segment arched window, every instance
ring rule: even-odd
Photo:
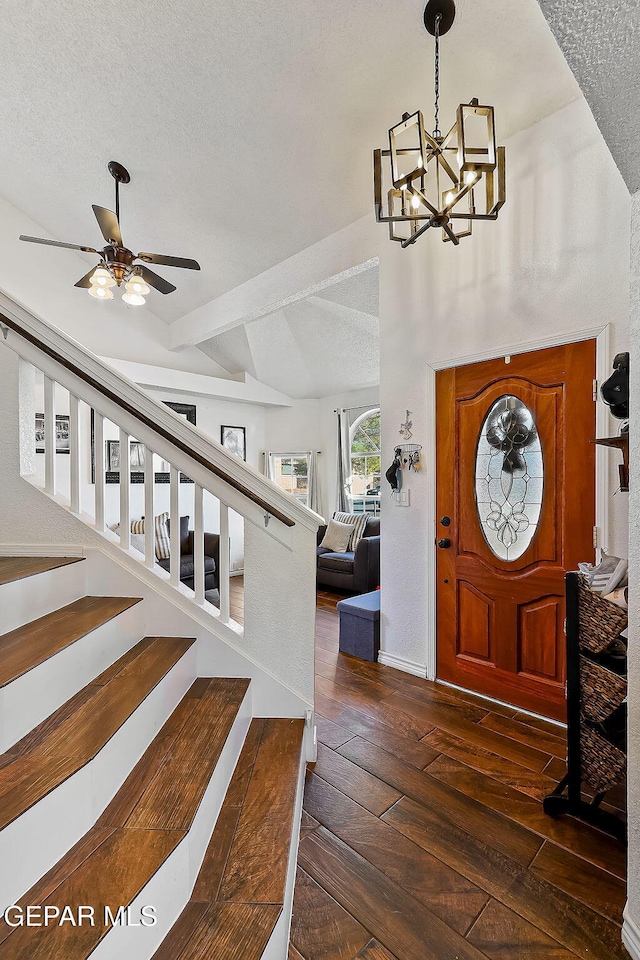
[[[351,487],[352,507],[354,512],[364,512],[378,515],[380,507],[381,472],[380,439],[380,408],[375,408],[366,412],[353,423],[351,430],[350,456],[351,460]]]

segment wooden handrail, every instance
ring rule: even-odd
[[[18,322],[0,312],[0,324],[7,326],[33,345],[132,416],[176,447],[224,482],[288,527],[295,527],[295,521],[260,497],[243,484],[209,461],[144,414],[59,353],[53,348],[44,343]]]

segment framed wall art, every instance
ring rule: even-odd
[[[246,461],[246,428],[241,426],[221,425],[221,444],[233,454]]]

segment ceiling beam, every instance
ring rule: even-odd
[[[377,257],[381,236],[373,215],[362,218],[219,297],[205,304],[171,324],[169,328],[170,348],[176,350],[188,345],[195,345],[236,326],[273,312],[291,303],[314,294],[357,273],[377,266]]]

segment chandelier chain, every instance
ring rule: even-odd
[[[434,115],[435,126],[433,133],[434,138],[440,137],[441,133],[439,127],[439,83],[440,79],[439,72],[439,64],[440,54],[439,50],[440,30],[440,22],[442,19],[442,14],[438,13],[435,18],[435,26],[434,30],[435,44],[435,92]]]

